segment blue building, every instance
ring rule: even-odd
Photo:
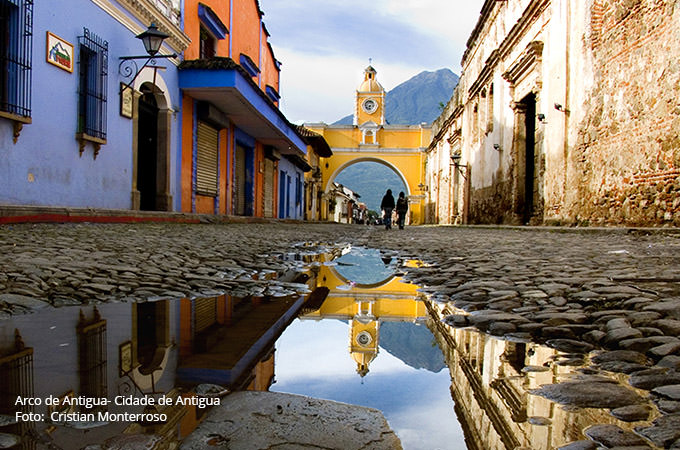
[[[282,157],[278,164],[279,174],[279,210],[278,217],[301,220],[304,218],[304,192],[305,172],[311,170],[311,166],[303,159],[292,155]]]
[[[156,65],[144,66],[146,59],[120,59],[127,56],[141,56],[147,54],[138,36],[152,23],[169,36],[164,42],[159,54],[181,54],[190,42],[182,30],[180,0],[62,0],[58,2],[35,2],[31,0],[0,0],[1,29],[8,30],[0,38],[0,204],[170,211],[180,209],[181,109],[177,77],[178,58],[155,59]]]

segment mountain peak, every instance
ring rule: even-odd
[[[424,71],[416,75],[387,92],[385,99],[385,118],[387,123],[409,125],[424,123],[431,123],[441,114],[440,103],[446,104],[449,100],[460,77],[447,68],[443,68],[435,71]],[[332,125],[351,125],[353,121],[353,116],[349,114]]]

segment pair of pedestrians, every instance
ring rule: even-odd
[[[381,208],[384,213],[384,221],[385,229],[387,230],[391,229],[392,216],[392,212],[395,208],[395,201],[391,189],[388,189],[381,202]],[[408,202],[403,191],[400,193],[396,203],[397,223],[400,229],[404,229],[404,225],[406,213],[408,210]]]

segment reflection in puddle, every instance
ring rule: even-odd
[[[14,448],[103,448],[94,444],[132,448],[172,448],[201,422],[227,388],[295,393],[377,408],[382,411],[406,449],[551,449],[583,438],[582,430],[592,423],[612,423],[629,430],[634,426],[620,422],[603,409],[568,410],[530,392],[534,388],[564,380],[580,368],[562,364],[566,359],[555,350],[529,343],[504,341],[471,330],[451,328],[440,319],[450,313],[448,305],[427,301],[415,285],[402,282],[399,273],[423,265],[417,261],[400,262],[396,257],[370,249],[323,246],[325,253],[319,256],[320,246],[299,246],[300,252],[281,256],[298,262],[304,271],[292,280],[306,285],[307,295],[283,296],[283,291],[263,287],[261,296],[224,296],[139,303],[112,303],[45,310],[0,321],[0,432],[5,440],[22,439]],[[251,284],[278,275],[272,272],[243,281]],[[39,399],[39,404],[17,404],[17,399]]]
[[[277,381],[272,390],[306,395],[380,409],[407,449],[464,448],[463,433],[457,423],[449,392],[451,381],[445,367],[443,356],[427,326],[428,314],[423,297],[416,292],[417,286],[403,282],[394,275],[396,260],[385,258],[376,250],[354,249],[336,260],[337,265],[316,267],[310,280],[311,286],[328,287],[327,299],[318,306],[305,308],[302,315],[288,327],[277,343]]]
[[[123,303],[50,309],[0,322],[0,416],[6,424],[0,431],[21,440],[17,448],[27,449],[48,448],[74,449],[104,443],[106,448],[126,445],[130,448],[168,448],[189,434],[203,418],[211,405],[218,404],[226,386],[236,389],[268,390],[274,376],[274,342],[294,317],[305,299],[298,297],[236,297],[222,295],[217,297],[129,304]],[[32,399],[31,404],[18,404],[17,398]]]
[[[614,424],[626,430],[632,430],[635,425],[614,419],[606,409],[565,407],[558,405],[540,396],[529,393],[541,386],[585,377],[579,367],[561,364],[568,356],[548,347],[530,343],[506,341],[476,331],[449,327],[441,319],[451,312],[448,306],[432,302],[427,305],[436,327],[434,331],[439,347],[443,350],[452,378],[451,392],[458,418],[465,432],[467,448],[485,450],[525,448],[535,450],[547,450],[557,448],[571,442],[584,439],[583,430],[592,424]]]

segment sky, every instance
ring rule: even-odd
[[[448,68],[460,75],[460,62],[468,38],[477,21],[484,0],[297,0],[293,1],[273,0],[259,0],[265,25],[271,35],[269,41],[274,50],[275,56],[282,64],[279,92],[281,96],[280,109],[292,123],[315,122],[331,123],[353,112],[355,90],[363,79],[363,71],[370,63],[377,71],[377,79],[387,91],[421,72]]]

